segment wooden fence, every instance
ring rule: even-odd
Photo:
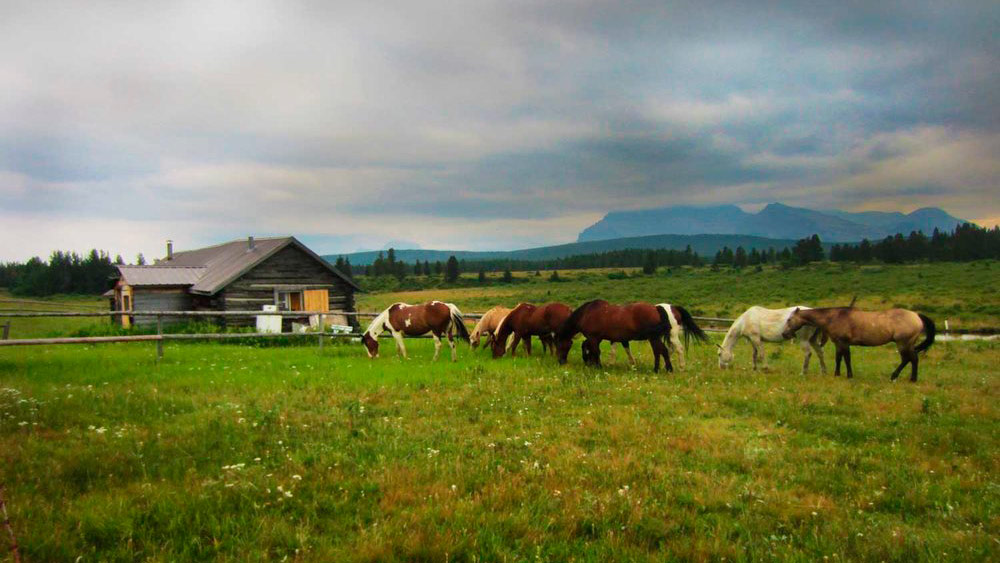
[[[317,338],[319,348],[322,349],[326,338],[357,338],[361,334],[353,332],[347,333],[322,330],[302,332],[203,333],[197,334],[164,334],[162,319],[171,317],[186,318],[254,317],[262,315],[289,317],[304,317],[319,316],[319,326],[325,327],[325,316],[330,315],[364,317],[377,317],[377,312],[341,312],[333,313],[322,311],[279,311],[273,312],[251,311],[120,311],[86,312],[48,311],[14,312],[0,311],[0,318],[71,317],[102,317],[131,316],[156,317],[157,334],[89,337],[34,338],[30,339],[9,339],[10,320],[3,327],[3,337],[0,341],[0,347],[11,346],[23,346],[108,343],[121,342],[155,342],[157,359],[163,358],[163,342],[170,340],[223,340],[247,338],[305,337],[312,336]],[[734,320],[709,317],[693,317],[698,321],[706,324],[705,331],[725,331],[709,325],[724,324],[727,328]],[[479,320],[483,313],[469,313],[462,316],[469,320]]]

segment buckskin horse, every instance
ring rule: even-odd
[[[410,305],[403,303],[395,303],[376,316],[363,335],[361,339],[370,358],[376,358],[379,354],[378,338],[382,332],[389,331],[395,340],[399,355],[406,359],[407,355],[403,340],[404,336],[419,336],[430,332],[434,338],[435,346],[434,361],[438,358],[441,346],[441,337],[446,335],[451,351],[452,361],[457,361],[456,349],[453,337],[453,332],[458,334],[462,339],[468,340],[469,332],[464,323],[461,311],[453,304],[435,301],[419,305]]]
[[[478,348],[484,334],[486,337],[486,346],[492,347],[494,336],[500,322],[510,313],[510,309],[502,306],[496,306],[485,312],[472,331],[469,338],[471,348]]]
[[[804,309],[798,308],[788,317],[783,333],[784,338],[790,338],[803,326],[808,325],[823,330],[836,347],[836,366],[834,375],[840,376],[841,359],[845,360],[848,379],[853,376],[849,346],[879,346],[892,342],[896,344],[902,361],[890,377],[895,381],[908,362],[911,366],[910,382],[916,382],[918,373],[918,354],[926,350],[934,343],[936,332],[934,322],[925,315],[904,309],[893,309],[871,312],[849,307],[830,308]],[[915,343],[924,331],[927,337],[919,344]]]
[[[629,342],[633,340],[648,340],[654,354],[654,372],[659,371],[660,357],[664,359],[664,366],[667,371],[673,371],[667,347],[663,340],[670,337],[672,324],[669,318],[671,312],[663,306],[646,303],[635,303],[622,306],[612,305],[603,300],[594,300],[584,304],[571,313],[569,317],[556,334],[557,355],[560,364],[565,364],[575,335],[581,332],[585,339],[582,345],[583,361],[589,365],[600,366],[600,343],[604,340],[621,344],[633,362],[629,349]]]
[[[495,333],[492,348],[494,358],[502,357],[507,349],[511,350],[511,355],[515,355],[517,344],[523,340],[526,353],[530,356],[531,352],[531,336],[538,336],[542,342],[543,351],[547,348],[554,350],[553,343],[554,335],[571,313],[571,309],[567,305],[560,303],[551,303],[539,306],[527,303],[520,303],[503,319]],[[508,346],[507,341],[512,333],[514,337]]]

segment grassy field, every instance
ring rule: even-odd
[[[1000,341],[937,342],[922,361],[920,383],[887,381],[898,357],[890,348],[854,349],[855,380],[799,373],[800,354],[793,345],[768,345],[771,372],[752,373],[747,344],[737,346],[737,369],[718,371],[714,345],[691,346],[687,372],[652,374],[648,344],[634,344],[639,370],[619,365],[585,369],[577,345],[565,367],[548,357],[489,359],[487,351],[459,347],[459,362],[431,362],[431,342],[409,339],[410,361],[397,360],[387,348],[381,359],[370,362],[359,344],[260,347],[231,344],[167,343],[165,359],[156,364],[152,344],[0,348],[0,470],[12,523],[27,561],[244,560],[347,561],[528,561],[685,560],[908,561],[997,560],[1000,550]],[[617,300],[655,299],[660,289],[706,314],[730,313],[766,293],[777,304],[794,290],[744,273],[705,272],[697,292],[677,274],[610,280],[591,271],[572,281],[454,290],[463,309],[478,310],[503,293],[513,301],[548,295],[574,302],[598,295]],[[891,302],[959,303],[968,323],[997,324],[978,307],[996,307],[996,296],[979,286],[991,268],[977,264],[891,272],[900,291],[892,293],[884,273],[812,274],[807,301],[849,299],[850,291],[827,296],[829,278],[856,275]],[[365,308],[402,298],[398,295],[363,295]],[[727,276],[749,276],[741,293],[726,283]],[[453,299],[447,289],[433,297]]]
[[[769,266],[758,273],[753,267],[739,271],[728,268],[713,271],[708,268],[661,268],[657,274],[647,277],[630,270],[628,279],[614,279],[622,270],[578,270],[560,271],[563,282],[548,282],[548,271],[537,277],[530,273],[515,274],[520,283],[506,284],[496,283],[480,287],[358,294],[358,307],[363,310],[380,310],[396,301],[415,303],[433,299],[452,301],[470,311],[482,311],[497,304],[513,305],[520,301],[539,302],[558,300],[574,305],[599,297],[612,302],[669,302],[683,305],[696,315],[733,318],[752,305],[782,307],[798,304],[821,306],[839,306],[848,304],[854,295],[858,295],[858,306],[873,309],[900,307],[921,311],[935,319],[949,319],[952,327],[998,326],[1000,317],[1000,264],[995,261],[982,262],[862,266],[825,263],[787,270]]]

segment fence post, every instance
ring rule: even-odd
[[[2,337],[0,337],[0,339],[5,340],[9,339],[10,329],[11,325],[11,321],[7,321],[3,326],[2,333]]]
[[[319,350],[322,354],[324,346],[325,321],[325,315],[321,314],[319,316]]]
[[[157,314],[157,333],[160,337],[156,342],[157,361],[161,360],[164,354],[163,349],[163,343],[162,316]]]

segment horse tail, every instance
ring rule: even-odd
[[[687,310],[680,306],[675,305],[673,306],[681,316],[680,323],[684,330],[685,345],[689,345],[691,337],[703,343],[709,341],[708,335],[696,324],[692,316]]]
[[[664,304],[659,304],[655,306],[655,308],[659,314],[660,322],[649,331],[648,335],[644,335],[645,338],[653,337],[657,337],[665,339],[669,338],[672,326],[669,308],[669,306]]]
[[[575,309],[556,331],[555,337],[560,340],[566,340],[572,338],[579,330],[579,323],[582,316],[597,300],[593,300],[587,302]]]
[[[924,329],[926,332],[926,336],[925,340],[915,347],[914,351],[918,353],[926,351],[935,341],[936,327],[933,321],[928,317],[922,314],[918,313],[917,314],[923,324]]]
[[[458,335],[467,342],[471,343],[469,339],[470,335],[468,328],[465,324],[463,316],[460,310],[454,304],[448,303],[447,305],[450,310],[452,323]]]

